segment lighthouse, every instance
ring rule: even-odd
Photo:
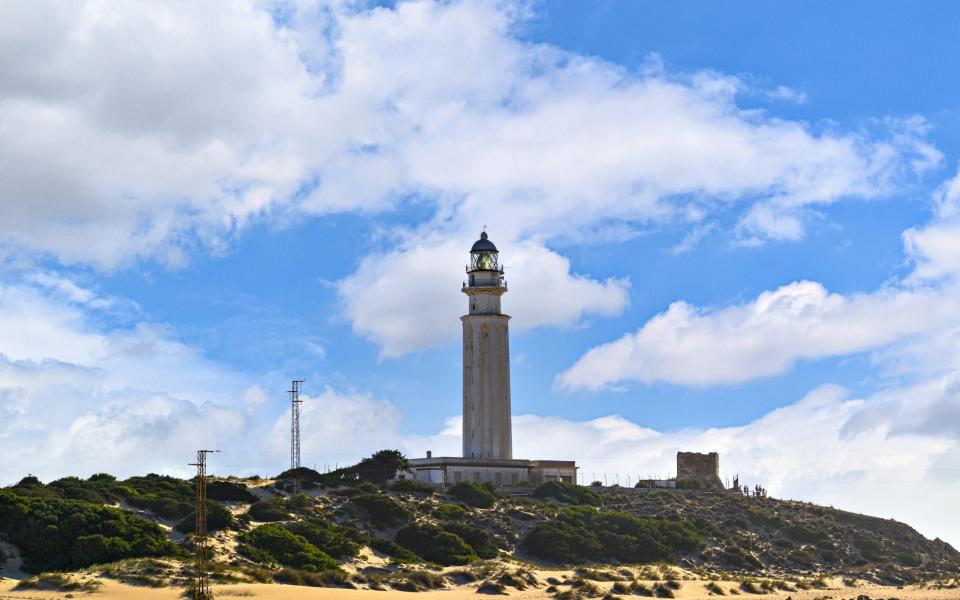
[[[463,331],[462,452],[460,457],[436,456],[428,449],[425,457],[408,459],[408,471],[398,475],[441,486],[487,482],[500,486],[526,486],[547,481],[576,482],[577,466],[573,460],[538,460],[513,458],[509,346],[509,316],[501,312],[501,299],[508,290],[497,247],[484,230],[470,248],[465,280],[461,288],[468,301],[467,314],[460,317]]]
[[[499,263],[499,251],[484,231],[471,248],[466,280],[461,290],[468,296],[468,314],[461,317],[463,331],[463,458],[512,459],[511,405],[509,351],[509,316],[501,313],[501,298],[507,291],[503,268]]]

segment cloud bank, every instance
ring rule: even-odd
[[[918,353],[928,360],[922,370],[946,370],[960,368],[956,353],[947,349],[957,330],[948,324],[960,321],[960,286],[956,277],[960,268],[960,174],[940,187],[936,195],[936,216],[930,224],[904,232],[905,251],[916,267],[908,276],[870,293],[832,294],[816,281],[798,281],[762,293],[750,302],[729,306],[699,308],[679,300],[632,333],[593,348],[557,377],[558,386],[565,389],[599,389],[627,382],[664,382],[695,386],[736,383],[787,372],[796,362],[872,351],[882,362],[919,366]],[[945,351],[934,357],[936,349]]]
[[[549,243],[558,237],[589,238],[650,223],[678,222],[697,227],[704,217],[721,211],[739,215],[736,235],[751,241],[800,239],[811,209],[848,198],[871,198],[890,193],[904,178],[939,161],[939,153],[924,140],[926,125],[918,119],[881,122],[871,129],[847,131],[790,120],[738,104],[738,94],[757,92],[737,78],[710,71],[670,73],[654,58],[633,70],[520,37],[527,11],[512,4],[480,0],[402,2],[391,8],[344,3],[291,5],[272,13],[259,3],[203,5],[185,1],[144,7],[92,1],[63,6],[51,1],[8,7],[0,31],[0,57],[0,123],[6,134],[0,146],[0,247],[10,252],[115,270],[148,258],[183,266],[198,249],[221,252],[253,222],[283,223],[296,216],[352,212],[381,216],[413,201],[424,208],[422,220],[405,229],[414,235],[373,252],[340,285],[344,316],[389,357],[450,341],[450,335],[424,335],[379,308],[369,289],[404,287],[414,274],[421,282],[403,291],[411,306],[436,304],[451,321],[457,316],[447,290],[422,281],[445,281],[452,251],[459,258],[467,247],[458,245],[487,224],[518,268],[539,256],[547,265],[538,281],[563,292],[564,304],[539,317],[517,289],[516,326],[569,325],[588,315],[614,315],[624,308],[625,281],[598,281],[570,270]],[[377,264],[392,258],[421,260],[423,264],[388,270]]]

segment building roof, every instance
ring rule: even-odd
[[[494,243],[489,240],[486,232],[482,232],[480,235],[480,239],[474,243],[471,249],[471,253],[480,252],[499,252],[494,244]]]

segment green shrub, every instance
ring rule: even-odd
[[[896,562],[902,565],[912,567],[918,567],[923,563],[922,558],[918,554],[910,552],[901,552],[896,555]]]
[[[55,491],[60,498],[80,500],[96,504],[109,504],[118,501],[122,495],[118,494],[116,479],[109,475],[101,474],[86,480],[82,480],[76,477],[66,477],[53,481],[47,486],[49,490]]]
[[[286,504],[287,508],[297,511],[303,511],[313,504],[311,497],[303,493],[299,493],[289,498]]]
[[[752,554],[736,547],[725,550],[721,553],[721,558],[728,564],[736,568],[742,568],[753,567],[758,568],[763,566],[761,562]]]
[[[288,524],[287,529],[302,537],[323,552],[332,557],[343,558],[349,558],[358,555],[360,545],[350,537],[351,533],[346,528],[318,519],[309,519]]]
[[[336,485],[344,483],[364,482],[370,482],[378,484],[383,484],[394,478],[399,471],[407,470],[409,464],[403,454],[396,450],[381,450],[353,466],[340,468],[334,471],[321,475],[321,481],[328,485]]]
[[[353,497],[349,501],[366,512],[374,523],[384,526],[392,525],[409,520],[409,514],[405,507],[404,507],[388,496],[381,494],[371,494],[365,493]]]
[[[572,504],[598,506],[602,503],[601,497],[595,492],[586,487],[578,486],[574,484],[554,481],[550,481],[540,485],[534,492],[535,496],[543,498],[554,498],[563,503]]]
[[[444,520],[457,520],[463,518],[467,513],[465,509],[458,505],[447,503],[437,506],[433,513],[436,518]]]
[[[339,563],[307,541],[304,537],[293,532],[278,524],[266,524],[240,535],[238,539],[240,543],[238,549],[240,553],[260,562],[268,562],[263,560],[265,555],[280,565],[311,571],[320,571],[337,568]]]
[[[598,511],[587,507],[570,507],[562,510],[556,519],[539,524],[530,531],[522,542],[522,547],[532,555],[563,564],[576,564],[598,560],[604,558],[626,563],[642,563],[669,559],[676,553],[694,551],[703,544],[696,529],[686,521],[649,517],[640,517],[626,513]]]
[[[451,496],[475,508],[491,508],[495,503],[495,496],[487,488],[468,482],[461,482],[448,489],[447,493]]]
[[[560,564],[576,564],[601,560],[604,554],[604,547],[597,539],[595,534],[561,520],[555,520],[537,524],[524,538],[521,545],[523,550],[534,556]]]
[[[468,563],[477,558],[473,550],[463,539],[436,526],[427,524],[412,524],[398,530],[395,541],[399,544],[425,560],[445,565],[459,565]]]
[[[232,513],[228,509],[218,502],[210,500],[207,504],[207,531],[210,532],[227,529],[233,526],[234,521]],[[196,517],[195,513],[185,517],[178,522],[174,529],[185,534],[194,533],[196,524]]]
[[[875,539],[864,536],[860,536],[855,539],[855,544],[859,549],[863,558],[872,562],[882,562],[884,559],[883,545]]]
[[[291,520],[292,516],[285,511],[283,499],[275,498],[270,500],[262,500],[254,503],[250,506],[249,513],[254,520],[261,522],[271,522]]]
[[[374,550],[392,558],[394,561],[403,563],[410,562],[418,562],[418,557],[409,550],[401,546],[392,540],[373,536],[372,535],[366,543]]]
[[[145,476],[132,477],[125,480],[118,485],[117,489],[130,505],[153,513],[162,518],[179,520],[193,513],[195,501],[195,489],[192,482],[168,476],[164,476],[151,473]]]
[[[278,583],[301,586],[324,587],[354,587],[349,582],[347,574],[340,569],[328,570],[318,572],[298,569],[285,568],[274,575],[274,580]]]
[[[829,537],[826,532],[816,530],[801,524],[791,524],[783,527],[783,532],[790,538],[796,541],[813,544],[827,540]]]
[[[463,523],[454,522],[445,524],[441,527],[448,532],[457,535],[472,548],[474,552],[479,558],[488,559],[495,558],[500,554],[495,539],[486,531],[477,527]]]
[[[57,490],[45,486],[36,476],[28,475],[20,480],[18,483],[10,487],[9,491],[20,496],[43,498],[58,498],[60,495]]]
[[[24,561],[23,569],[28,572],[59,570],[73,570],[91,565],[133,557],[158,556],[178,556],[183,552],[169,541],[161,528],[155,523],[128,511],[75,500],[22,497],[6,490],[0,490],[0,529],[8,540],[19,548]]]
[[[207,487],[207,495],[208,499],[222,501],[235,501],[247,503],[252,503],[258,500],[257,496],[248,491],[246,485],[228,481],[216,480],[208,482]]]
[[[436,491],[436,486],[428,483],[419,481],[412,479],[402,479],[394,482],[390,485],[390,490],[397,492],[419,493],[432,494]]]

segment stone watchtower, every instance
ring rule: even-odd
[[[461,318],[463,326],[463,458],[512,459],[511,407],[508,322],[510,317],[501,313],[501,297],[507,290],[502,266],[498,262],[498,250],[484,231],[470,250],[470,263],[467,267],[468,280],[463,284],[462,290],[469,298],[469,313]]]

